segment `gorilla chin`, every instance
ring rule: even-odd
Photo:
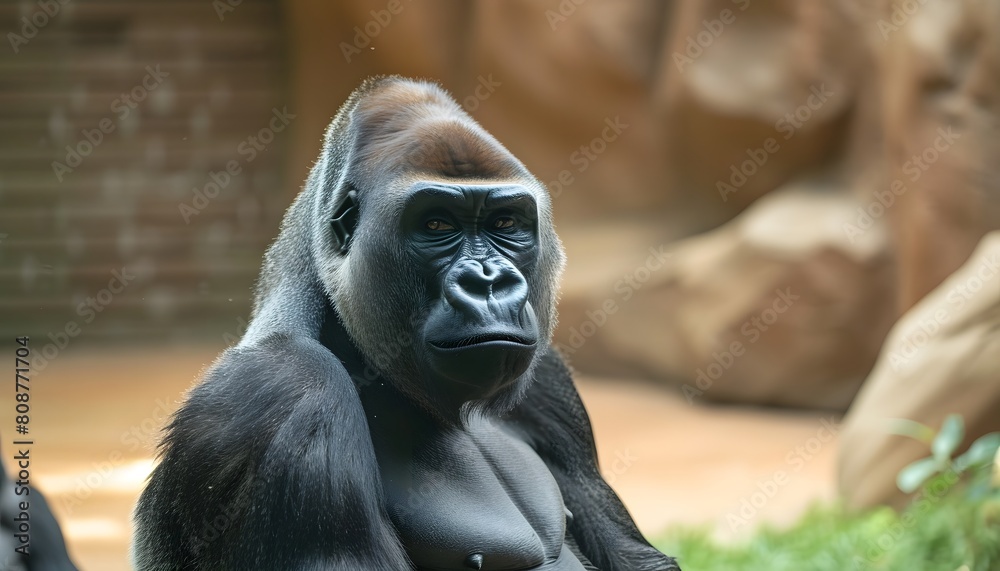
[[[426,363],[432,376],[440,380],[441,397],[445,398],[450,406],[460,405],[473,400],[488,400],[497,396],[517,382],[529,368],[537,352],[539,335],[531,304],[526,304],[520,313],[524,316],[521,324],[507,324],[497,321],[486,327],[478,326],[449,326],[439,320],[430,320],[425,337]]]
[[[450,392],[460,401],[489,399],[516,381],[528,368],[536,352],[537,343],[534,337],[530,338],[504,333],[488,333],[451,342],[428,343],[429,366],[441,378],[450,384]]]

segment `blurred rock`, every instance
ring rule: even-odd
[[[882,0],[878,23],[881,45],[877,77],[882,86],[882,105],[888,164],[892,181],[903,185],[895,205],[889,211],[899,263],[900,309],[908,309],[964,263],[985,233],[1000,227],[1000,80],[1000,3],[974,0],[925,0],[909,3]]]
[[[712,232],[673,243],[616,244],[619,256],[604,266],[602,277],[595,278],[596,264],[591,264],[584,287],[564,290],[556,341],[577,368],[589,373],[635,375],[671,383],[690,399],[845,409],[874,363],[879,347],[894,318],[893,269],[884,225],[877,219],[856,234],[845,229],[856,223],[863,203],[846,192],[788,189],[766,196],[733,221]],[[577,245],[572,234],[565,239],[571,261],[577,251],[600,257],[593,249]],[[565,281],[571,285],[576,276],[569,273]],[[649,230],[632,234],[654,236]]]
[[[850,136],[860,86],[864,84],[869,57],[865,43],[857,41],[859,20],[853,2],[845,1],[815,3],[783,0],[761,3],[748,0],[685,0],[677,3],[670,37],[660,58],[661,72],[655,95],[663,120],[669,188],[690,189],[692,203],[698,198],[707,205],[724,203],[736,213],[765,194],[801,176],[803,171],[834,163]],[[755,151],[768,148],[750,176],[742,177],[734,171]],[[720,191],[720,183],[727,184],[737,192]]]
[[[985,236],[968,261],[903,316],[888,335],[876,365],[841,426],[839,482],[842,493],[851,507],[864,508],[884,503],[901,505],[906,498],[895,486],[896,475],[906,464],[931,454],[927,445],[888,433],[891,419],[910,419],[938,428],[948,414],[957,413],[964,417],[966,425],[966,445],[983,434],[1000,430],[1000,230]]]

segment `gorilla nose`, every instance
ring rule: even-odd
[[[452,268],[445,287],[445,296],[450,305],[458,309],[478,309],[482,306],[497,303],[519,311],[527,300],[528,290],[526,281],[517,269],[510,265],[490,262],[480,262],[472,260],[465,260]]]

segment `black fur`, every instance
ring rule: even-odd
[[[265,256],[252,322],[243,340],[218,358],[169,424],[158,464],[136,508],[133,562],[138,570],[384,570],[501,568],[626,571],[677,570],[674,562],[644,541],[619,499],[600,476],[589,420],[565,364],[548,343],[555,320],[555,293],[563,259],[543,185],[435,85],[396,78],[370,80],[351,96],[331,125],[321,155],[303,191],[285,216],[280,236]],[[492,232],[485,217],[448,235],[406,225],[412,208],[425,208],[427,189],[452,197],[448,207],[503,218]],[[506,190],[529,197],[524,217],[490,205]],[[348,194],[358,207],[348,225],[342,215]]]
[[[16,478],[9,478],[0,463],[0,571],[77,571],[67,552],[61,530],[44,497],[36,487],[16,486]],[[24,555],[14,550],[25,545],[14,535],[20,533],[19,526],[22,522],[14,518],[20,518],[22,502],[28,502],[28,555]],[[12,467],[13,473],[17,473],[16,461]]]

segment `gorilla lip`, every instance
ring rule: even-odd
[[[527,335],[521,331],[492,331],[480,332],[470,335],[468,331],[455,331],[466,335],[445,340],[433,341],[428,340],[429,364],[435,375],[451,384],[451,388],[444,390],[453,406],[471,400],[480,400],[489,398],[521,376],[528,367],[537,350],[537,338],[533,335]]]
[[[444,350],[459,349],[491,343],[516,344],[522,346],[533,346],[537,343],[535,340],[525,336],[506,333],[484,333],[453,340],[437,341],[430,342],[435,348]]]

